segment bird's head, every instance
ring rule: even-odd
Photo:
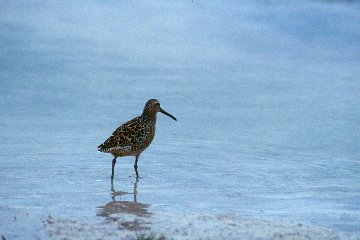
[[[160,112],[168,116],[176,121],[178,120],[173,116],[164,110],[160,107],[160,102],[158,100],[154,99],[150,99],[150,101],[149,99],[145,105],[143,112],[143,115],[156,116],[157,113]]]

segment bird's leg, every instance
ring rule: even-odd
[[[113,180],[113,178],[111,178],[111,189],[112,193],[115,193],[114,185]]]
[[[116,162],[116,158],[118,157],[114,157],[114,159],[112,161],[112,172],[111,179],[114,179],[114,169]]]
[[[134,203],[137,203],[137,189],[138,177],[136,177],[136,181],[134,183],[134,188],[133,192],[134,196]]]
[[[134,167],[136,174],[137,177],[139,177],[137,167],[138,169],[137,165],[139,157],[139,155],[136,155],[136,157]]]

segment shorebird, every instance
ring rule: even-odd
[[[160,102],[155,99],[149,99],[145,105],[142,115],[139,116],[123,124],[114,131],[113,133],[105,142],[98,146],[98,151],[106,153],[110,153],[115,157],[112,161],[112,172],[111,179],[115,178],[114,177],[114,169],[116,162],[117,157],[130,156],[136,156],[134,167],[135,172],[137,177],[139,176],[137,164],[141,153],[149,146],[154,138],[155,134],[156,124],[156,116],[158,112],[162,113],[177,121],[177,119],[173,116],[164,110],[160,106]]]

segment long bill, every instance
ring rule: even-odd
[[[166,115],[176,121],[178,120],[172,115],[167,112],[161,108],[160,107],[160,112],[164,114],[165,115]]]

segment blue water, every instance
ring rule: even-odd
[[[149,213],[184,212],[215,212],[234,213],[251,218],[270,219],[327,227],[337,231],[360,234],[360,54],[360,6],[358,2],[297,1],[268,1],[223,3],[219,1],[193,1],[131,3],[111,1],[104,3],[93,1],[87,3],[27,1],[3,1],[0,5],[0,164],[0,234],[11,239],[42,236],[43,223],[48,215],[102,222],[104,217],[97,215],[100,207],[112,201],[110,193],[111,156],[97,152],[96,147],[122,123],[140,114],[146,101],[151,98],[159,99],[164,109],[178,118],[177,123],[163,115],[158,115],[157,134],[150,148],[141,155],[139,166],[141,178],[137,184],[137,201],[149,205]],[[117,190],[132,192],[134,187],[133,157],[118,159],[114,183]]]

